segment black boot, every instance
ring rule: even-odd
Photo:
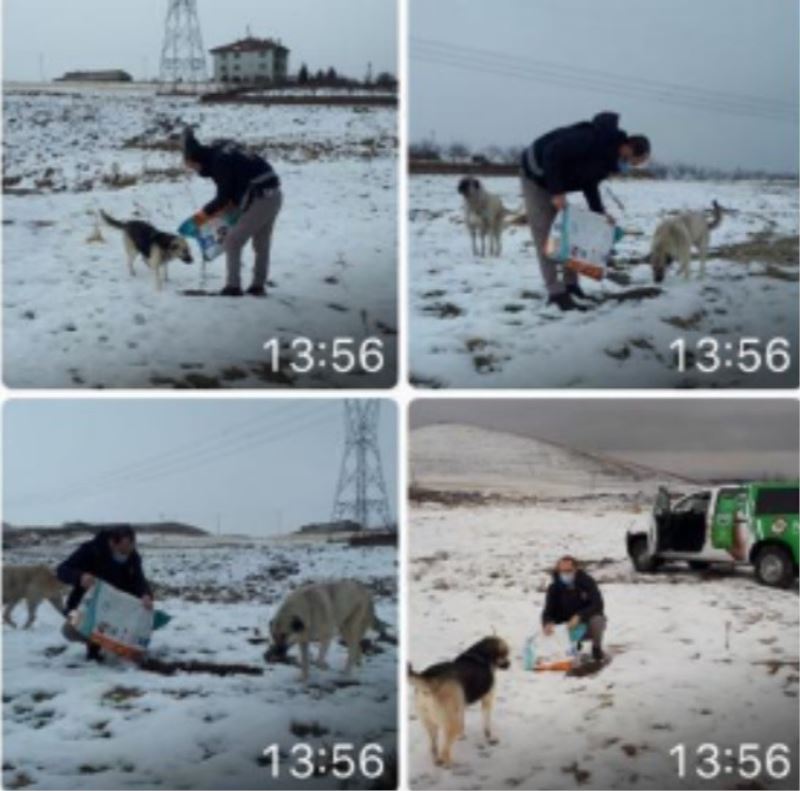
[[[253,284],[245,291],[249,295],[262,297],[266,295],[264,286],[260,286]]]
[[[87,660],[96,662],[101,663],[104,661],[104,658],[101,651],[100,646],[92,643],[87,644]]]
[[[554,304],[558,306],[561,311],[565,311],[576,310],[580,312],[585,312],[587,308],[577,303],[572,299],[572,295],[568,292],[562,292],[562,293],[550,295],[546,305]]]
[[[589,298],[578,283],[571,283],[566,286],[567,293],[572,296],[581,299],[587,299]]]
[[[604,654],[601,645],[593,645],[592,650],[592,656],[593,660],[597,662],[601,662],[604,658]]]
[[[241,288],[237,286],[232,286],[226,285],[220,292],[220,296],[233,297],[240,297],[244,295]]]

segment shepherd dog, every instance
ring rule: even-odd
[[[347,648],[347,659],[343,672],[348,673],[362,662],[362,641],[368,631],[373,630],[384,636],[387,625],[377,617],[371,592],[360,583],[350,580],[340,580],[328,582],[308,584],[300,587],[286,597],[269,624],[269,628],[273,644],[264,656],[267,661],[273,661],[285,656],[291,645],[298,644],[300,653],[301,681],[308,682],[310,662],[310,643],[319,643],[319,651],[315,664],[322,669],[327,669],[326,656],[332,642],[338,633]]]
[[[491,745],[498,742],[493,734],[491,721],[495,694],[495,670],[508,669],[510,665],[508,643],[495,635],[481,640],[451,661],[435,664],[417,674],[409,664],[408,677],[414,690],[416,711],[429,736],[432,758],[436,765],[448,767],[452,765],[452,746],[465,732],[465,710],[468,705],[480,701],[482,710],[484,736]]]
[[[499,196],[486,190],[476,177],[463,177],[459,183],[457,189],[464,199],[465,223],[471,238],[473,255],[486,257],[486,237],[489,237],[489,255],[497,257],[502,253],[502,235],[506,222],[506,216],[514,213],[505,207]]]
[[[11,617],[12,611],[18,602],[25,598],[28,611],[28,619],[23,628],[30,628],[35,621],[37,610],[42,601],[48,601],[63,616],[64,604],[63,596],[67,589],[47,566],[39,565],[21,565],[19,566],[4,566],[3,571],[3,622],[13,627],[17,625]]]
[[[193,261],[188,242],[181,236],[160,231],[150,224],[139,220],[119,221],[101,210],[100,214],[105,223],[121,232],[127,257],[127,264],[131,277],[135,275],[133,264],[140,254],[155,275],[157,290],[161,290],[164,281],[167,277],[167,265],[170,260],[178,259],[190,265]]]
[[[650,259],[654,281],[660,283],[665,277],[667,266],[675,260],[680,261],[680,271],[685,279],[689,279],[692,248],[697,248],[700,258],[700,279],[704,279],[710,236],[710,232],[719,226],[722,220],[722,208],[715,199],[712,203],[711,218],[707,217],[706,212],[702,211],[685,212],[663,220],[658,226],[653,236]]]

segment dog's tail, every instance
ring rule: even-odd
[[[506,228],[515,225],[526,225],[528,221],[527,213],[524,207],[520,207],[519,209],[515,210],[508,209],[504,207],[504,212],[503,223]]]
[[[407,662],[407,678],[412,687],[416,690],[425,692],[429,691],[429,686],[426,679],[420,674],[415,671],[414,670],[410,662]]]
[[[723,210],[719,203],[715,200],[712,200],[712,217],[708,224],[708,229],[712,230],[719,226],[722,222]]]
[[[378,635],[381,639],[392,641],[395,639],[390,632],[390,625],[378,617],[375,610],[374,602],[370,601],[371,627]]]
[[[121,222],[112,217],[100,208],[99,213],[104,222],[113,227],[119,229],[124,229],[124,223]]]

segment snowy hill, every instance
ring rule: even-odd
[[[466,425],[442,424],[415,429],[410,436],[411,476],[414,485],[430,489],[472,491],[511,497],[545,497],[611,493],[629,494],[654,491],[658,485],[686,485],[687,480],[643,466],[600,455],[587,453],[540,440]]]

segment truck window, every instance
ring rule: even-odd
[[[772,488],[759,490],[756,501],[756,515],[761,516],[789,514],[797,514],[800,510],[800,490],[796,487]]]

